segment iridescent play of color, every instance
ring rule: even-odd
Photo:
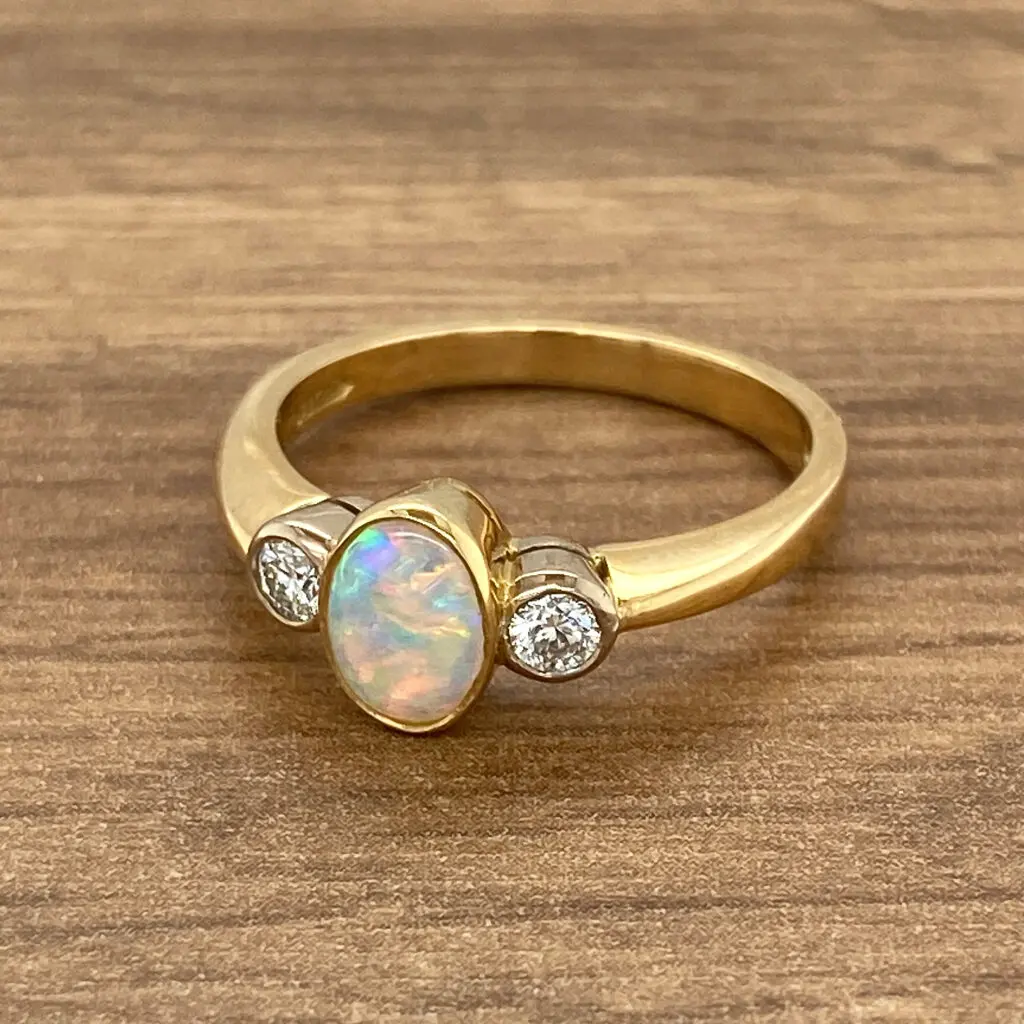
[[[374,711],[404,724],[428,726],[445,718],[460,706],[483,667],[485,645],[481,605],[469,571],[454,550],[433,532],[417,524],[395,518],[366,526],[349,542],[330,577],[326,629],[337,666],[352,693]]]

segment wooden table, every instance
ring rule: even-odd
[[[438,0],[8,3],[0,10],[0,345],[0,700],[0,1017],[3,1021],[276,1022],[1022,1022],[1024,1018],[1023,401],[1024,384],[1024,3],[760,1],[747,4]],[[251,598],[218,524],[210,480],[220,426],[248,381],[277,358],[342,333],[419,321],[531,315],[606,320],[682,333],[768,359],[821,389],[844,414],[854,452],[849,511],[838,540],[789,582],[715,614],[624,639],[605,669],[584,684],[552,687],[502,676],[461,728],[436,740],[414,741],[375,728],[337,693],[318,643],[273,629]],[[302,449],[302,465],[337,490],[380,496],[433,474],[452,473],[484,489],[519,531],[563,530],[587,542],[680,529],[734,513],[772,494],[781,476],[765,456],[723,430],[626,400],[504,392],[396,401],[320,433]]]

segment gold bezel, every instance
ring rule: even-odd
[[[482,693],[493,673],[498,651],[502,614],[492,583],[491,562],[495,550],[508,542],[508,533],[495,511],[476,491],[459,481],[443,478],[430,481],[372,505],[356,516],[327,560],[321,582],[319,616],[329,661],[344,691],[362,710],[381,723],[399,731],[412,734],[426,734],[443,730],[462,716]],[[403,520],[424,527],[450,547],[464,564],[474,585],[481,611],[484,649],[480,670],[458,706],[440,719],[429,723],[404,721],[387,715],[367,703],[350,686],[337,662],[328,624],[328,609],[335,570],[349,545],[364,529],[376,523]]]

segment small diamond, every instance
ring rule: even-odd
[[[596,616],[589,604],[569,594],[554,591],[525,601],[511,616],[507,629],[508,646],[512,658],[522,666],[540,675],[551,678],[559,678],[577,673],[595,659],[601,649],[602,631]]]
[[[314,620],[318,614],[319,592],[319,577],[317,569],[307,554],[295,544],[285,539],[274,538],[263,541],[255,560],[257,585],[261,594],[274,611],[287,621],[297,624],[306,624]]]

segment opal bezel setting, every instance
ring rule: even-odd
[[[494,512],[483,498],[470,488],[455,481],[436,480],[373,505],[356,516],[327,560],[321,592],[320,619],[328,656],[342,687],[359,707],[378,721],[400,731],[411,733],[429,733],[444,729],[464,714],[480,694],[492,675],[497,653],[500,611],[491,579],[490,566],[495,551],[508,542],[507,532]],[[477,596],[482,632],[482,656],[479,670],[454,708],[443,710],[435,716],[414,720],[394,716],[385,705],[372,703],[349,678],[335,651],[328,619],[335,571],[352,543],[367,529],[375,525],[403,521],[427,531],[460,560],[472,583]]]
[[[486,647],[484,602],[466,563],[446,538],[432,527],[407,516],[364,523],[352,531],[324,581],[329,594],[321,612],[329,654],[348,693],[365,710],[408,728],[429,729],[457,712],[476,687],[485,659]]]

